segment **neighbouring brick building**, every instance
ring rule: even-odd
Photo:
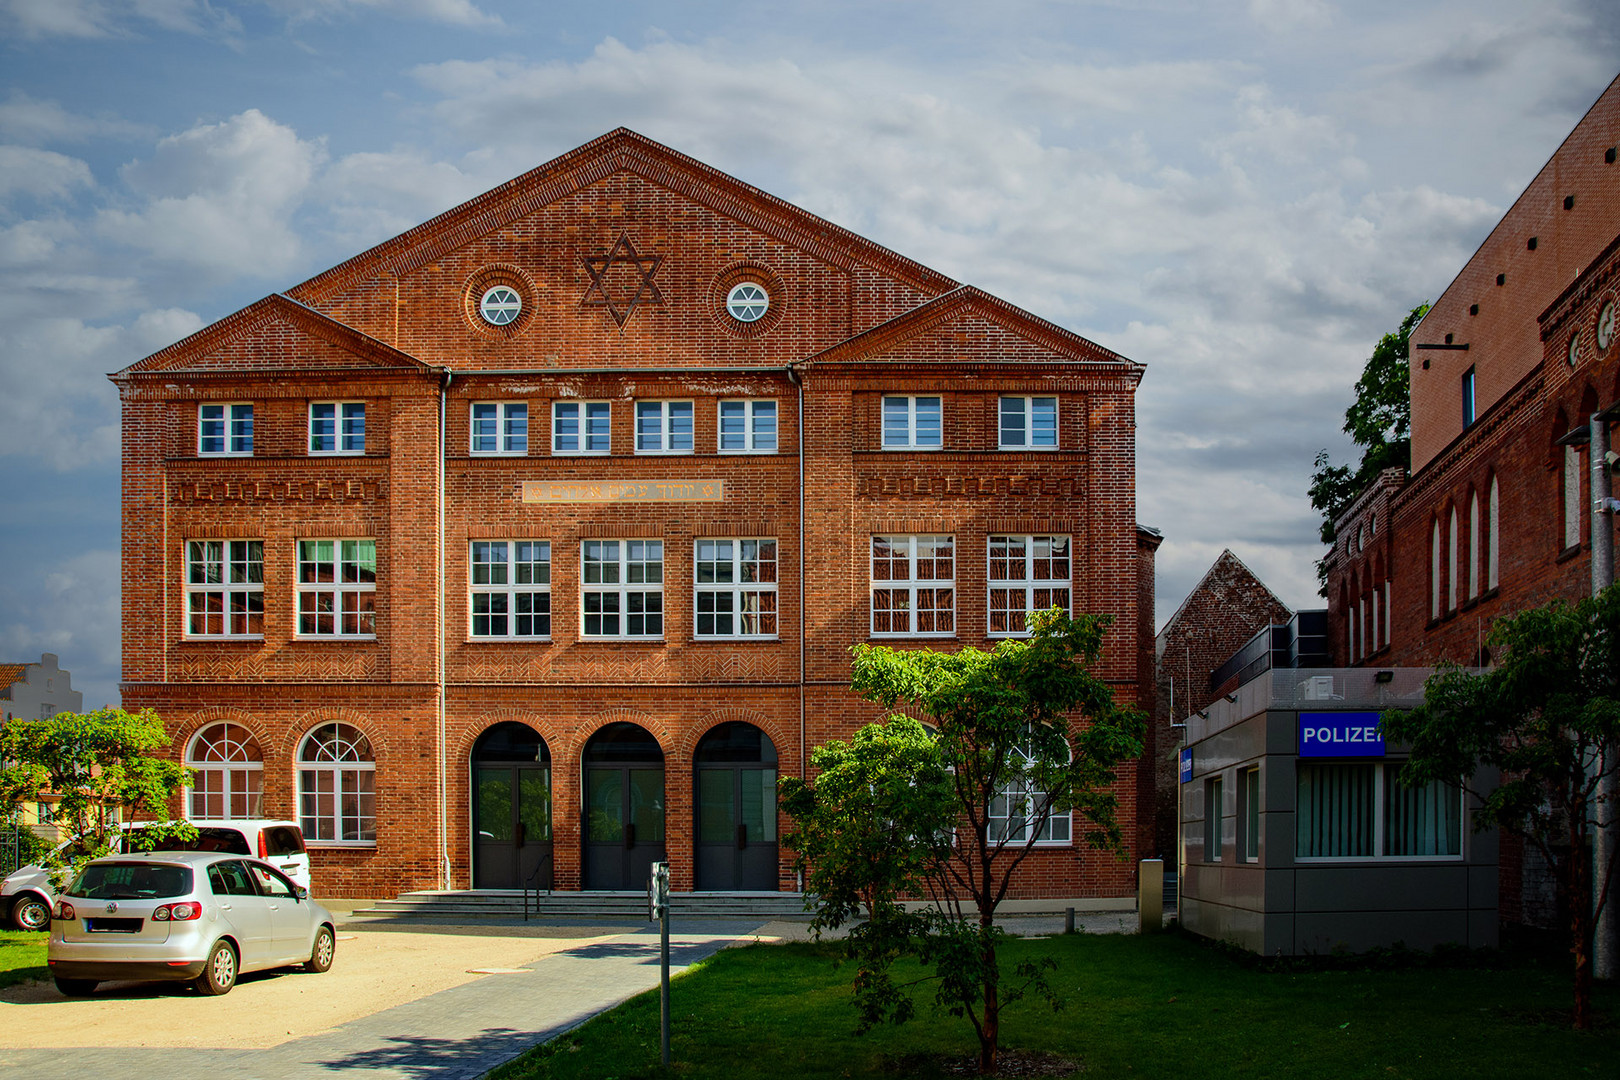
[[[1152,553],[1159,538],[1135,525],[1134,400],[1140,365],[628,131],[615,131],[114,374],[124,407],[124,704],[161,713],[198,778],[184,809],[194,817],[266,815],[301,819],[313,850],[316,886],[329,895],[375,895],[413,888],[514,887],[531,879],[563,889],[641,889],[649,862],[668,856],[678,890],[783,890],[796,885],[777,840],[774,778],[803,772],[809,749],[881,714],[846,689],[853,643],[985,647],[1022,630],[1025,609],[1056,603],[1115,617],[1100,671],[1121,699],[1151,704]],[[1132,867],[1072,843],[1060,821],[1027,864],[1022,896],[1075,899],[1129,894]],[[1152,770],[1125,769],[1118,782],[1132,846],[1144,844]]]
[[[1620,297],[1620,88],[1619,78],[1608,87],[1411,334],[1412,475],[1388,470],[1336,521],[1337,538],[1328,559],[1329,631],[1337,664],[1388,667],[1488,663],[1484,641],[1495,619],[1553,599],[1590,595],[1591,478],[1586,448],[1563,438],[1620,398],[1620,347],[1615,315]],[[1520,853],[1513,838],[1502,837],[1503,918],[1520,919]]]

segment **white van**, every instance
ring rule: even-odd
[[[196,823],[197,837],[191,841],[168,840],[153,844],[140,843],[139,835],[146,823],[128,823],[117,853],[124,854],[152,850],[189,850],[255,856],[271,864],[308,891],[311,887],[309,859],[299,824],[282,820],[245,819]],[[23,930],[47,930],[56,896],[50,886],[47,870],[37,865],[23,866],[0,883],[0,911],[8,914],[10,925]]]

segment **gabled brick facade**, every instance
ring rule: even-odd
[[[377,895],[415,888],[512,885],[535,872],[561,889],[642,887],[612,847],[669,856],[677,889],[795,888],[769,821],[748,818],[769,772],[801,774],[810,748],[881,714],[847,691],[849,646],[868,639],[949,648],[995,644],[991,538],[1022,538],[1026,548],[1068,544],[1071,609],[1115,616],[1101,673],[1124,701],[1150,696],[1141,605],[1151,596],[1152,550],[1135,527],[1134,400],[1140,365],[621,129],[115,374],[124,405],[125,705],[158,709],[183,753],[224,732],[252,742],[257,764],[217,768],[219,783],[257,788],[257,810],[338,834],[314,850],[315,882],[328,895]],[[1071,843],[1051,843],[1032,856],[1019,888],[1024,897],[1102,897],[1130,892],[1131,867]],[[906,549],[908,619],[935,611],[934,634],[874,634],[897,583],[874,578],[874,537]],[[544,741],[546,806],[497,823],[491,801],[539,776],[537,760],[511,765],[513,735]],[[494,638],[477,605],[493,590],[509,605],[549,603],[549,635]],[[752,636],[703,632],[717,603],[763,612]],[[714,540],[765,540],[775,559],[716,568]],[[518,587],[518,542],[547,543],[549,582]],[[1127,768],[1118,781],[1132,841],[1152,777]],[[362,762],[301,761],[333,733],[363,737]],[[742,283],[769,296],[764,317],[745,322],[728,313],[727,295]],[[640,635],[587,634],[610,602]],[[900,433],[923,445],[885,445],[885,397]],[[1005,446],[1007,434],[1042,439],[1055,416],[1053,445]],[[635,800],[651,792],[661,758],[663,813]],[[497,590],[484,575],[496,549],[509,586]],[[708,579],[732,571],[762,579],[722,589]],[[612,551],[620,583],[594,580]],[[491,322],[480,311],[487,295],[508,306]],[[601,418],[601,453],[587,442],[592,417]],[[736,843],[713,834],[747,818]],[[229,443],[250,422],[250,453]],[[510,874],[495,863],[527,844]],[[758,760],[762,732],[776,760]]]

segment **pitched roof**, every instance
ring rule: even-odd
[[[0,698],[10,699],[11,695],[10,689],[12,685],[24,679],[27,664],[9,663],[0,663]]]
[[[328,316],[285,294],[276,293],[259,300],[155,353],[122,369],[110,376],[114,381],[133,375],[184,370],[187,362],[229,342],[248,335],[278,320],[291,323],[312,335],[352,354],[366,367],[429,371],[428,366],[410,355]]]
[[[380,273],[397,274],[430,262],[472,240],[622,170],[667,188],[843,269],[862,264],[878,268],[932,294],[953,288],[958,283],[908,258],[622,126],[376,246],[288,290],[289,294],[301,300],[316,300]]]
[[[1174,614],[1165,622],[1156,635],[1156,640],[1162,642],[1165,636],[1180,619],[1193,599],[1198,596],[1222,568],[1235,568],[1262,590],[1273,601],[1284,610],[1292,612],[1291,606],[1285,603],[1237,556],[1226,547],[1187,595]]]
[[[966,315],[977,315],[997,324],[1017,330],[1021,335],[1074,362],[1125,365],[1138,372],[1145,370],[1144,366],[976,287],[963,285],[859,334],[807,358],[805,364],[834,363],[870,356]]]

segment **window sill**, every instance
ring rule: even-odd
[[[329,458],[338,457],[359,458],[365,456],[365,450],[355,451],[312,451],[308,451],[308,456],[314,458]]]
[[[550,456],[557,457],[606,457],[611,456],[611,449],[599,450],[560,450],[553,448]],[[478,455],[479,456],[522,456],[516,454],[500,455],[494,454]]]
[[[717,450],[718,455],[731,456],[744,456],[748,455],[765,456],[770,456],[778,454],[778,449],[721,449]]]
[[[691,449],[656,450],[638,449],[634,451],[634,456],[645,457],[670,457],[695,456],[695,450]]]
[[[1033,446],[1011,445],[997,445],[996,450],[1005,452],[1009,451],[1018,452],[1034,452],[1047,453],[1059,451],[1062,448],[1055,446]]]
[[[541,636],[490,636],[469,636],[464,639],[464,644],[548,644],[552,641],[551,635]]]
[[[708,643],[725,644],[748,643],[775,643],[781,640],[780,635],[704,635],[694,634],[692,641],[697,644]]]
[[[894,446],[886,445],[879,448],[882,452],[918,452],[931,453],[943,451],[943,446],[898,445]]]
[[[1575,558],[1581,554],[1584,544],[1577,543],[1577,544],[1562,549],[1555,558],[1555,562],[1560,564]]]
[[[264,635],[183,635],[180,641],[186,643],[231,644],[235,643],[258,644],[264,642]]]
[[[317,850],[374,850],[378,847],[376,841],[349,841],[313,840],[305,838],[306,849]]]
[[[889,633],[869,632],[869,638],[877,640],[901,640],[912,639],[935,640],[953,640],[959,636],[954,632],[942,633],[913,633],[909,632]]]
[[[649,636],[613,636],[585,635],[581,634],[578,639],[581,644],[594,643],[612,643],[662,645],[666,643],[666,639],[662,636],[653,637]]]
[[[523,458],[529,456],[527,450],[521,451],[482,451],[470,450],[468,456],[472,458]]]
[[[292,640],[296,642],[353,642],[357,643],[376,642],[377,638],[375,634],[369,635],[358,635],[316,634],[312,635],[300,634],[295,634]]]
[[[252,458],[254,456],[251,451],[245,452],[231,452],[207,453],[198,451],[197,457],[201,460],[236,459]]]

